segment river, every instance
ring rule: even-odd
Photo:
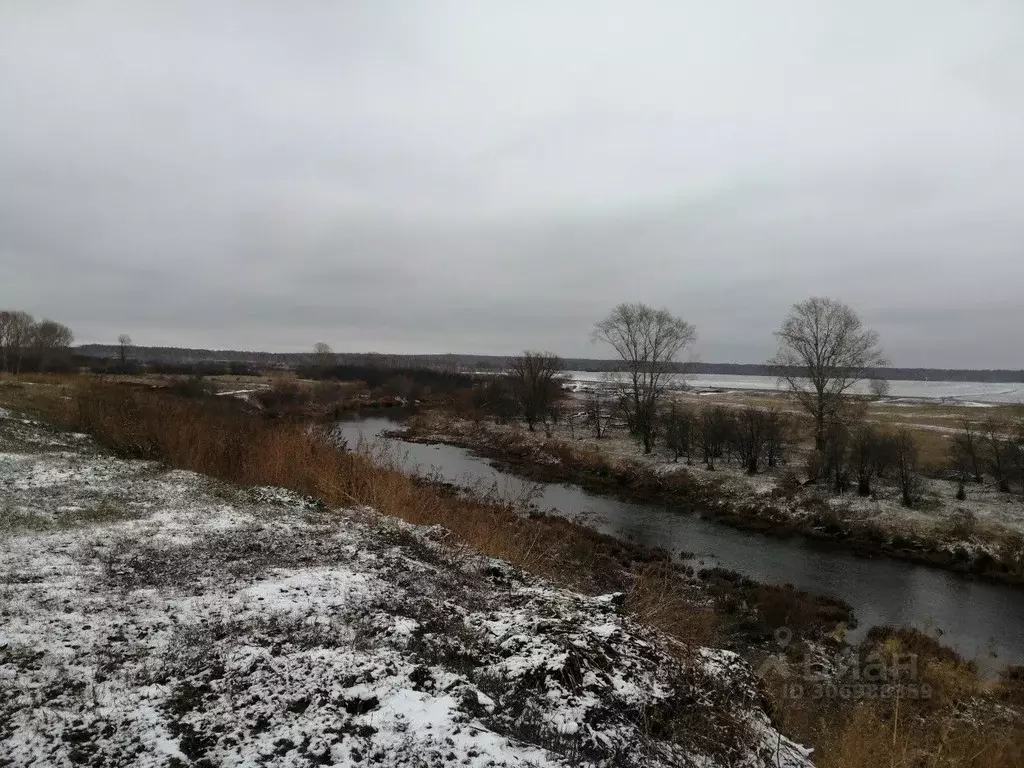
[[[498,470],[468,450],[448,445],[427,445],[380,438],[381,432],[402,427],[400,421],[372,416],[339,424],[339,431],[351,447],[363,438],[386,446],[390,457],[407,472],[433,473],[447,481],[466,486],[495,485],[500,492],[519,495],[526,487],[540,490],[535,502],[543,509],[569,517],[585,514],[587,523],[600,530],[644,545],[661,547],[674,553],[691,552],[703,566],[719,565],[765,583],[790,584],[807,591],[842,598],[853,607],[859,625],[848,637],[855,642],[872,626],[882,624],[909,626],[941,635],[941,640],[989,670],[1009,664],[1024,664],[1024,588],[991,583],[932,568],[886,558],[860,558],[834,547],[798,538],[781,539],[740,530],[662,506],[631,503],[593,494],[573,485],[538,484]]]

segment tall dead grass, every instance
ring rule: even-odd
[[[996,686],[983,680],[975,663],[965,660],[924,633],[904,628],[878,627],[871,630],[858,649],[864,658],[877,653],[893,669],[901,670],[887,680],[895,689],[885,698],[798,700],[786,698],[786,681],[769,677],[767,684],[781,724],[788,734],[816,746],[815,763],[820,768],[1006,768],[1024,766],[1024,719],[1019,711],[1004,706],[1022,694],[1019,682],[1006,677]],[[917,659],[912,672],[905,663],[910,654]],[[922,686],[927,686],[930,696],[920,696]]]

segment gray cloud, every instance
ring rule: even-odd
[[[848,5],[789,0],[766,12],[754,1],[609,3],[303,2],[35,3],[0,5],[0,302],[68,321],[84,341],[109,341],[126,330],[140,343],[306,350],[318,338],[352,350],[513,352],[525,346],[593,356],[588,329],[615,302],[634,299],[667,306],[698,325],[702,360],[758,361],[772,353],[771,332],[791,303],[815,292],[844,298],[881,332],[893,360],[900,365],[1022,366],[1024,253],[1024,8],[1011,0],[979,3],[870,0]]]

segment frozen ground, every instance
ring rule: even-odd
[[[0,765],[182,766],[434,765],[808,766],[807,753],[772,730],[747,665],[729,652],[676,647],[620,614],[618,596],[586,597],[531,578],[498,561],[471,556],[446,542],[444,530],[411,527],[364,510],[330,510],[280,489],[237,490],[188,473],[106,457],[81,436],[62,434],[4,411],[0,416]]]
[[[946,401],[960,405],[972,405],[1024,403],[1024,383],[951,382],[937,381],[914,381],[892,380],[890,384],[889,397],[895,399],[935,401]],[[748,390],[775,391],[781,389],[776,377],[762,376],[695,374],[687,376],[683,379],[688,386],[698,390]],[[608,381],[609,374],[594,372],[566,371],[563,375],[572,380],[582,382],[595,382]],[[869,394],[868,382],[860,382],[852,391],[858,394]]]

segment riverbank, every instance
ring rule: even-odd
[[[365,506],[410,523],[445,526],[459,541],[485,555],[500,558],[571,589],[593,594],[624,592],[627,610],[643,617],[644,621],[687,643],[706,643],[717,640],[738,648],[766,641],[788,615],[798,640],[817,641],[851,619],[848,608],[838,601],[783,587],[758,584],[716,572],[705,578],[674,561],[666,551],[634,545],[559,516],[525,512],[518,500],[469,497],[401,472],[383,457],[352,450],[339,450],[331,437],[317,426],[263,418],[231,398],[184,398],[169,389],[143,389],[86,378],[37,383],[23,390],[0,386],[0,404],[21,405],[50,423],[88,434],[101,446],[122,457],[149,460],[243,486],[280,486],[330,505]]]
[[[712,473],[656,455],[643,456],[626,438],[580,441],[571,438],[564,424],[553,437],[518,426],[460,419],[440,411],[430,411],[413,417],[399,434],[405,440],[424,443],[441,442],[473,450],[511,471],[538,481],[572,483],[589,491],[637,502],[663,504],[684,513],[699,514],[734,527],[780,537],[801,536],[868,557],[885,556],[1010,584],[1024,584],[1024,534],[1006,521],[978,520],[967,504],[947,509],[933,505],[923,510],[907,511],[891,498],[865,499],[829,496],[814,488],[803,487],[785,467],[753,478],[724,467]]]
[[[823,637],[825,616],[815,608],[804,616],[811,622],[801,629],[800,619],[810,602],[793,590],[746,583],[729,573],[692,574],[668,561],[665,554],[633,546],[566,521],[497,503],[439,491],[374,462],[373,455],[339,451],[310,426],[266,421],[217,398],[185,400],[167,393],[108,387],[90,378],[32,387],[30,392],[0,392],[0,404],[12,404],[27,393],[37,414],[93,436],[100,445],[124,458],[145,458],[155,470],[193,470],[215,480],[212,505],[233,504],[234,494],[266,486],[287,487],[326,517],[372,506],[383,518],[436,526],[444,548],[466,548],[479,557],[498,557],[558,587],[591,596],[619,592],[623,616],[685,647],[719,647],[747,636],[744,654],[759,676],[758,688],[770,703],[771,714],[784,733],[815,748],[815,763],[823,768],[876,768],[880,760],[902,768],[918,764],[928,755],[935,766],[989,768],[1020,763],[1024,741],[1024,718],[1013,672],[994,685],[979,678],[976,667],[921,633],[882,628],[846,655],[840,643]],[[38,425],[21,417],[8,420],[14,433],[3,454],[18,453],[35,444]],[[143,568],[159,574],[162,564],[188,563],[187,551],[163,561],[147,548],[128,559],[128,572]],[[225,556],[200,568],[202,581],[241,565],[229,547]],[[887,675],[858,683],[850,668],[871,661],[876,673],[881,658]],[[291,537],[274,527],[261,550],[272,558]],[[459,581],[445,560],[427,561],[444,581]],[[62,503],[54,511],[60,515],[32,525],[61,526],[68,511]],[[317,553],[318,533],[296,545],[300,553]],[[207,533],[190,522],[183,527],[193,543],[203,541]],[[29,590],[34,580],[11,579],[4,586]],[[66,476],[60,468],[38,474],[52,479]],[[145,544],[146,535],[133,530],[128,541]],[[684,698],[680,705],[690,712],[700,701]],[[730,688],[728,708],[737,707],[736,688]],[[270,709],[286,708],[283,700],[271,697]],[[105,506],[83,517],[104,519]],[[836,605],[826,603],[834,627]],[[269,764],[287,764],[285,758],[269,757]],[[683,731],[673,729],[667,736],[674,742]],[[496,599],[498,617],[509,611]],[[792,636],[783,631],[793,625],[801,631]],[[576,669],[567,679],[581,679]]]

